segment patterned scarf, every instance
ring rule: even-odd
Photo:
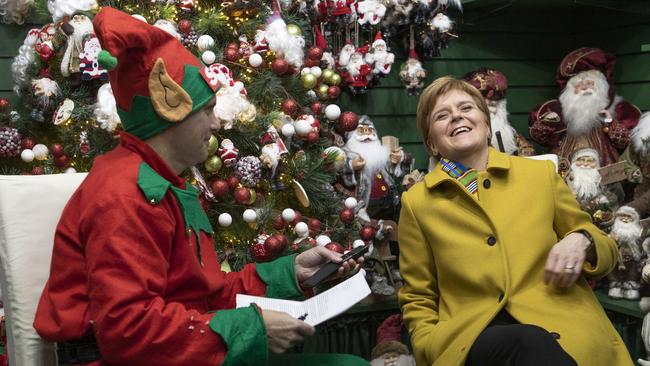
[[[453,178],[460,182],[471,194],[478,195],[477,171],[473,169],[469,169],[459,162],[454,162],[446,158],[441,158],[440,161],[442,170],[446,172]]]

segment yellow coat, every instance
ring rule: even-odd
[[[558,240],[575,231],[586,230],[594,239],[598,259],[595,268],[586,262],[582,272],[592,277],[602,277],[614,268],[617,258],[616,243],[592,224],[588,215],[581,211],[575,199],[550,162],[510,156],[490,148],[487,169],[478,174],[479,200],[467,192],[460,183],[437,167],[420,182],[403,194],[398,236],[400,249],[400,269],[405,282],[399,293],[399,300],[411,338],[417,365],[453,366],[462,365],[476,337],[504,307],[520,323],[535,324],[559,335],[559,344],[582,366],[611,366],[632,365],[629,353],[584,278],[580,278],[572,288],[564,290],[543,283],[544,268],[549,251]]]

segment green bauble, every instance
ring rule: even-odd
[[[204,163],[205,170],[211,173],[215,173],[219,171],[223,165],[223,163],[220,157],[216,156],[211,156],[211,157],[207,159]]]
[[[287,30],[290,35],[295,36],[301,36],[302,34],[302,30],[298,25],[292,24],[288,24],[287,26]]]
[[[317,84],[318,80],[317,80],[316,76],[310,73],[306,73],[301,75],[301,81],[302,85],[306,90],[310,90],[314,88]]]
[[[322,78],[325,83],[330,84],[331,84],[331,78],[334,74],[334,71],[331,69],[326,69],[322,71]]]
[[[208,156],[212,156],[217,150],[219,146],[219,143],[217,139],[214,135],[212,135],[209,140],[208,152]]]
[[[328,98],[328,86],[324,84],[322,84],[317,88],[316,93],[319,99],[323,100],[327,100]]]
[[[330,77],[330,81],[329,84],[335,86],[340,84],[342,80],[341,76],[338,74],[336,73],[332,73],[334,74]]]

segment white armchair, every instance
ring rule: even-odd
[[[86,176],[86,173],[31,176],[0,176],[0,286],[3,290],[8,349],[10,360],[10,366],[56,366],[55,345],[43,341],[32,327],[36,309],[41,292],[49,275],[54,233],[62,211],[69,198]]]

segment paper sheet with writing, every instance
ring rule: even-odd
[[[361,271],[345,281],[340,283],[326,291],[304,301],[295,301],[269,298],[240,294],[236,294],[236,304],[237,308],[246,307],[253,303],[265,310],[269,310],[285,312],[297,318],[306,314],[305,322],[314,326],[319,324],[342,313],[370,294],[370,289],[364,277],[364,271]]]

